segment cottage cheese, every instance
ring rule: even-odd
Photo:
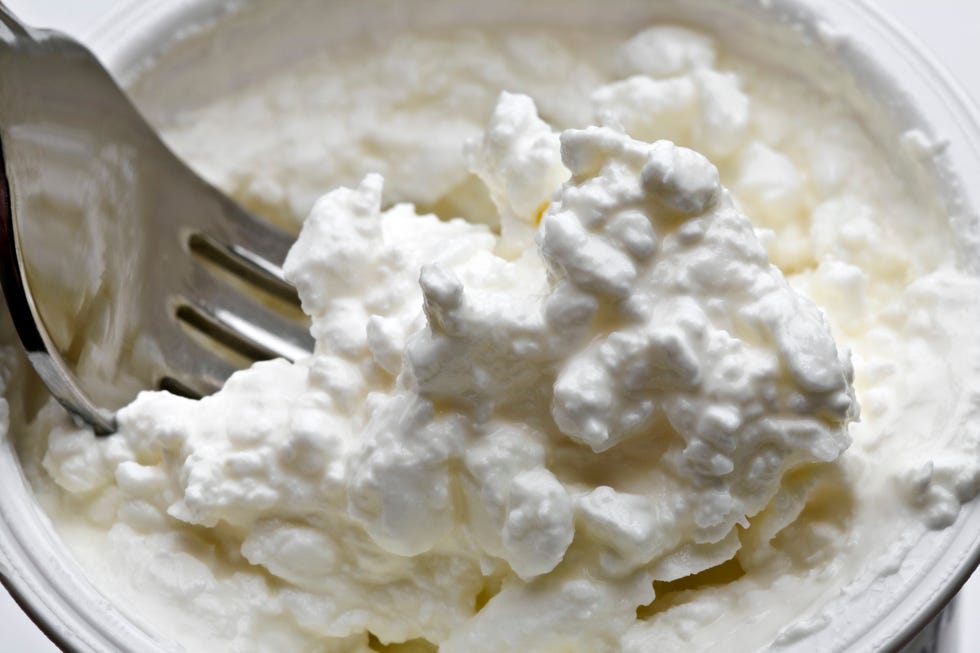
[[[406,34],[384,52],[367,46],[193,115],[169,133],[172,143],[222,186],[287,223],[310,210],[284,268],[300,293],[317,345],[308,361],[266,361],[233,376],[221,392],[197,402],[162,393],[145,393],[119,414],[120,433],[105,440],[71,427],[51,402],[23,430],[23,463],[62,534],[105,592],[193,650],[370,650],[389,643],[448,651],[612,651],[752,649],[791,645],[827,624],[852,596],[886,575],[925,529],[947,526],[980,485],[978,398],[961,389],[980,372],[978,279],[955,267],[945,217],[907,188],[847,109],[795,79],[724,54],[708,36],[660,25],[633,36],[555,32]],[[261,131],[236,161],[220,146],[236,128],[283,123],[295,97],[313,97],[320,88],[350,91],[341,106],[301,115],[283,133]],[[310,188],[328,189],[323,175],[348,184],[314,200]],[[351,117],[339,131],[332,110]],[[548,64],[526,67],[529,51]]]

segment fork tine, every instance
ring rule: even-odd
[[[209,185],[208,190],[218,205],[219,210],[208,215],[196,215],[187,243],[191,252],[203,257],[272,294],[299,307],[299,299],[294,288],[285,278],[282,267],[289,250],[296,240],[296,236],[255,215]]]
[[[212,349],[196,342],[185,334],[181,334],[179,345],[168,350],[168,369],[161,372],[156,384],[163,389],[170,389],[177,384],[201,396],[208,395],[218,390],[230,376],[240,368]],[[178,394],[188,394],[186,390]]]
[[[249,251],[234,244],[224,244],[205,234],[196,231],[190,235],[188,245],[191,251],[273,295],[280,298],[296,307],[300,307],[300,301],[295,288],[285,279],[282,268]]]
[[[218,197],[222,207],[224,219],[218,224],[213,224],[207,232],[221,242],[234,244],[235,249],[248,252],[279,270],[278,274],[281,275],[281,267],[289,250],[296,240],[296,234],[292,234],[257,216],[232,200],[218,193]]]
[[[251,350],[242,352],[253,358],[264,358],[283,357],[294,361],[312,354],[314,342],[307,326],[284,316],[238,290],[226,285],[200,266],[195,266],[192,276],[191,289],[186,299],[203,317],[229,333],[233,338],[244,342],[245,348]]]

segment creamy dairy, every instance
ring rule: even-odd
[[[848,598],[887,574],[924,529],[947,526],[980,482],[975,398],[960,390],[977,374],[977,279],[955,268],[945,217],[906,186],[848,109],[787,75],[725,55],[707,36],[676,27],[654,27],[634,36],[550,31],[406,34],[385,50],[367,44],[189,116],[168,137],[218,183],[288,223],[310,210],[285,269],[299,290],[318,344],[314,357],[298,364],[266,362],[233,377],[221,392],[200,402],[149,392],[120,413],[120,433],[104,441],[69,426],[51,403],[23,431],[24,466],[66,540],[104,591],[189,648],[200,650],[371,650],[385,643],[439,644],[446,651],[752,649],[797,642],[845,611]],[[235,159],[227,154],[240,128],[257,134]]]

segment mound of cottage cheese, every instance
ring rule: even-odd
[[[943,217],[905,188],[848,111],[798,81],[719,54],[711,38],[685,29],[656,26],[637,35],[465,32],[447,36],[406,34],[386,49],[371,49],[307,69],[192,116],[169,138],[218,183],[286,221],[310,209],[284,267],[312,321],[317,350],[308,360],[263,362],[233,376],[219,393],[199,401],[147,392],[119,413],[119,433],[103,440],[71,426],[51,402],[23,430],[23,464],[60,531],[101,588],[158,629],[194,650],[374,650],[511,651],[732,650],[789,644],[823,626],[846,598],[888,572],[926,528],[946,526],[980,483],[976,398],[948,394],[980,370],[975,324],[980,284],[943,254],[951,239]],[[290,93],[313,94],[318,85],[351,85],[340,106],[282,121]],[[202,133],[279,122],[290,126],[256,138],[236,161]],[[313,201],[308,192],[320,175],[352,182]],[[324,155],[322,168],[299,174],[312,152]],[[526,65],[528,51],[547,58],[541,70]],[[339,131],[332,110],[349,118]],[[370,111],[347,106],[361,96]]]

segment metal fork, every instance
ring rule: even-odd
[[[277,357],[299,359],[312,350],[313,342],[298,306],[295,290],[284,278],[280,267],[294,238],[244,209],[197,176],[171,152],[89,50],[64,34],[27,27],[0,3],[0,281],[16,331],[34,368],[53,395],[74,415],[104,434],[115,431],[115,410],[132,400],[140,390],[161,388],[197,397],[215,391],[232,372],[254,360]]]

